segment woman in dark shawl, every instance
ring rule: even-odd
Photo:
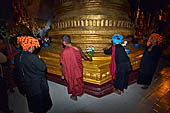
[[[147,41],[147,47],[144,52],[143,57],[142,56],[139,72],[139,77],[137,82],[138,84],[142,84],[143,85],[142,87],[143,89],[147,89],[150,84],[151,84],[153,76],[155,72],[159,59],[160,58],[162,49],[161,50],[160,44],[162,41],[162,36],[158,35],[160,34],[154,33],[149,37],[148,43]]]
[[[110,67],[110,72],[112,76],[113,80],[114,79],[113,83],[114,82],[115,93],[120,94],[125,91],[124,90],[125,88],[126,90],[128,86],[128,82],[129,74],[132,69],[131,65],[130,60],[126,52],[125,51],[124,47],[120,44],[122,42],[123,36],[118,34],[115,34],[112,39],[113,45],[108,49],[104,49],[104,53],[106,54],[110,54],[112,55]]]
[[[14,79],[16,83],[20,93],[27,98],[28,106],[30,112],[37,113],[46,113],[50,110],[52,106],[52,102],[51,97],[49,93],[49,88],[46,75],[46,65],[42,59],[38,56],[36,54],[32,54],[35,49],[36,48],[40,47],[39,42],[38,40],[33,37],[29,36],[23,36],[21,37],[17,37],[17,42],[19,45],[20,43],[23,50],[18,54],[15,57],[14,62],[15,66],[14,67]]]

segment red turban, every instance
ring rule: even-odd
[[[147,45],[148,47],[151,43],[151,41],[153,38],[157,40],[159,46],[160,44],[161,43],[163,39],[162,36],[156,33],[152,33],[154,34],[151,34],[148,40]]]

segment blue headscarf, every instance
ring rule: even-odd
[[[113,44],[120,44],[123,40],[123,36],[119,34],[115,34],[114,36],[113,34],[112,40]]]

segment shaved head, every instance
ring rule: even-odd
[[[71,39],[69,35],[63,35],[62,37],[62,41],[65,41],[66,44],[71,44]]]

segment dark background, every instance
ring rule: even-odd
[[[140,6],[141,10],[146,11],[150,11],[148,12],[154,13],[159,10],[162,9],[168,8],[168,4],[170,4],[170,0],[141,0],[141,2]],[[6,20],[12,20],[13,18],[13,9],[11,5],[11,2],[14,0],[1,0],[0,7],[0,19],[1,21]],[[40,8],[38,18],[42,19],[46,19],[53,15],[53,12],[48,9],[53,9],[51,8],[56,6],[52,6],[55,4],[53,4],[54,0],[41,0],[40,4]],[[128,0],[131,5],[131,12],[133,12],[137,10],[138,6],[138,2],[137,1],[139,0]]]

